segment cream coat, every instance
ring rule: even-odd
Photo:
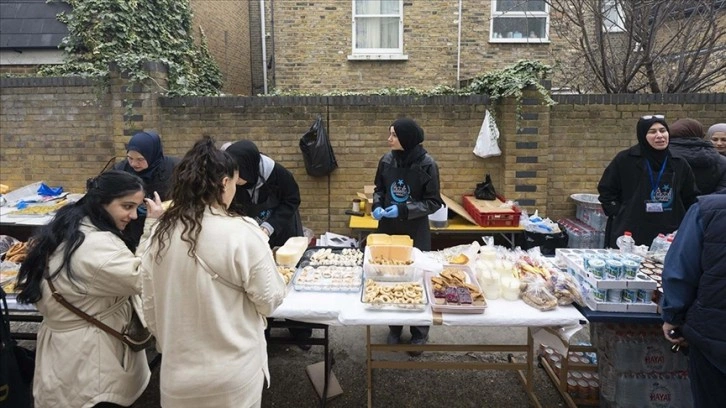
[[[202,228],[197,241],[196,253],[212,270],[244,291],[235,290],[216,281],[188,253],[189,245],[180,238],[180,227],[172,232],[157,263],[155,255],[160,251],[155,239],[148,240],[150,247],[142,257],[143,294],[144,314],[150,329],[157,339],[157,346],[162,353],[160,393],[162,406],[167,407],[249,407],[261,398],[261,375],[268,378],[266,343],[264,336],[265,320],[282,302],[286,293],[286,287],[277,269],[265,236],[253,220],[237,216],[233,217],[208,208],[202,218]]]
[[[132,404],[142,393],[149,382],[150,374],[145,352],[133,352],[122,342],[77,316],[54,299],[45,280],[42,285],[42,299],[35,305],[44,318],[38,333],[36,349],[36,362],[33,391],[36,408],[53,407],[91,407],[100,402],[110,402],[126,406]],[[80,227],[86,238],[71,258],[70,266],[76,281],[70,281],[65,273],[61,272],[53,281],[55,287],[71,304],[116,330],[123,330],[132,310],[127,297],[141,293],[140,275],[137,270],[139,261],[118,237],[109,232],[100,231],[86,220]],[[62,262],[63,244],[50,256],[50,271],[56,270]]]

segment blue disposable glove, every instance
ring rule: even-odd
[[[384,216],[388,218],[397,218],[399,215],[398,205],[391,205],[385,209],[385,213]]]
[[[385,215],[386,211],[381,207],[378,207],[374,209],[372,213],[372,217],[376,220],[380,220]]]

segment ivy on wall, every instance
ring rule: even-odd
[[[208,51],[205,35],[201,32],[201,44],[197,46],[194,42],[191,29],[192,15],[189,0],[60,0],[72,6],[72,12],[58,16],[59,20],[67,24],[69,33],[60,46],[65,51],[66,59],[62,65],[42,67],[39,71],[39,75],[58,76],[77,76],[107,78],[109,73],[109,64],[114,63],[134,81],[142,81],[149,78],[148,72],[144,72],[143,66],[146,61],[160,61],[168,66],[168,88],[164,93],[169,96],[196,95],[216,95],[220,93],[222,83],[220,70]]]

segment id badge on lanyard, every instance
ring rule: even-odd
[[[649,177],[651,185],[651,198],[654,193],[659,187],[660,182],[665,169],[668,157],[666,157],[659,171],[656,179],[654,180],[653,176],[653,172],[650,163],[646,158],[646,163]],[[645,200],[645,209],[647,213],[663,213],[663,203],[659,201],[655,200]]]

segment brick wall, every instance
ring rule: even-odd
[[[195,38],[199,38],[199,26],[204,30],[210,52],[222,71],[224,84],[223,93],[249,95],[252,91],[252,86],[250,52],[250,29],[249,2],[234,0],[217,0],[213,1],[201,0],[192,0],[191,5],[193,13],[193,31]],[[256,34],[259,38],[259,29]]]
[[[605,95],[555,96],[559,104],[550,108],[542,105],[530,93],[525,100],[523,118],[517,127],[512,100],[495,108],[501,135],[502,156],[482,159],[471,153],[486,109],[491,107],[486,97],[380,97],[366,96],[330,97],[212,97],[160,98],[152,85],[129,87],[122,76],[115,75],[107,89],[81,79],[53,78],[0,78],[2,89],[0,112],[0,181],[15,188],[40,180],[81,192],[86,178],[95,175],[112,155],[125,156],[124,146],[131,134],[140,129],[156,129],[161,133],[166,154],[181,157],[202,134],[212,135],[219,143],[246,138],[256,141],[262,151],[291,170],[301,187],[303,223],[317,232],[349,233],[345,212],[356,192],[372,182],[378,160],[387,150],[388,125],[402,114],[416,119],[426,131],[425,147],[439,163],[442,192],[455,199],[470,192],[490,172],[498,192],[523,204],[525,208],[555,219],[574,215],[575,205],[569,198],[570,194],[593,192],[605,166],[617,152],[635,143],[635,124],[639,115],[662,112],[669,119],[693,117],[707,126],[726,118],[726,94],[664,95]],[[323,115],[340,166],[330,177],[314,178],[306,174],[298,144],[300,136],[310,127],[318,113]],[[151,64],[149,68],[157,84],[164,85],[163,67]]]

